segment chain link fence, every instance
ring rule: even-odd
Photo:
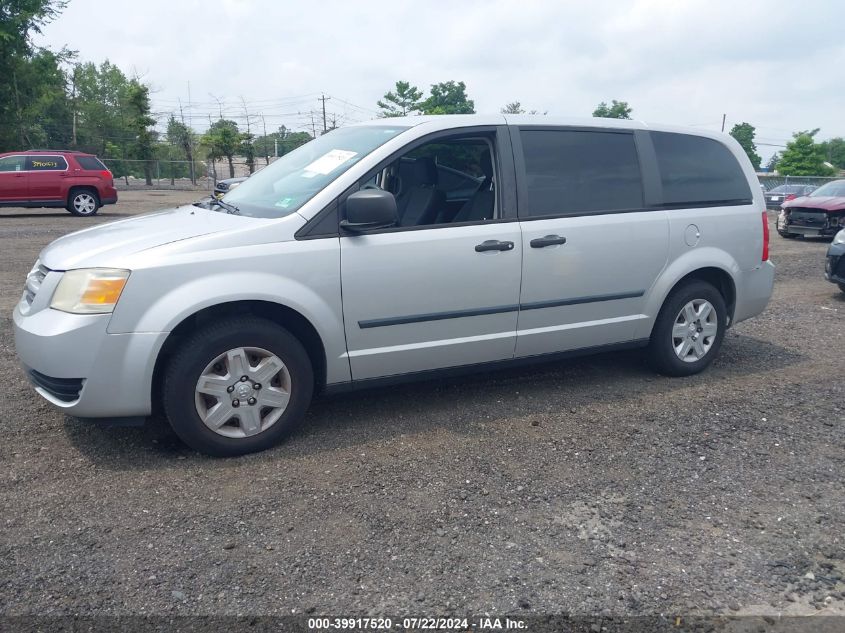
[[[100,158],[113,174],[117,189],[161,189],[211,191],[218,180],[230,178],[231,174],[228,161],[198,161],[172,160],[154,160],[148,161],[133,159]],[[238,156],[231,165],[235,177],[249,176],[249,165]],[[276,159],[269,156],[269,163],[262,157],[257,157],[254,164],[254,170],[259,170]],[[146,169],[149,169],[151,187],[147,185]]]
[[[841,178],[835,177],[798,176],[763,175],[758,175],[759,180],[767,192],[777,187],[783,185],[810,185],[817,188],[827,183]]]

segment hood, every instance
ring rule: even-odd
[[[66,270],[80,267],[113,266],[115,256],[125,256],[166,244],[190,238],[244,227],[245,218],[188,205],[168,210],[134,217],[93,227],[69,234],[54,241],[41,252],[40,259],[45,266],[53,270]]]
[[[790,208],[795,207],[817,209],[827,211],[834,211],[845,210],[845,197],[803,196],[786,202],[781,206],[784,208]]]

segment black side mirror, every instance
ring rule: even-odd
[[[348,195],[345,203],[346,211],[346,219],[340,221],[340,227],[346,231],[353,233],[358,233],[371,230],[395,226],[398,222],[397,204],[394,195],[390,192],[378,189],[364,189]]]

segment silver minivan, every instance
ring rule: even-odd
[[[593,352],[644,346],[656,371],[673,376],[691,375],[707,367],[717,354],[728,326],[761,313],[772,293],[774,267],[768,258],[768,227],[763,196],[748,158],[730,135],[617,120],[468,115],[382,119],[335,130],[282,157],[222,198],[97,226],[58,239],[41,252],[14,313],[15,342],[21,363],[39,395],[77,418],[143,418],[161,409],[180,438],[197,450],[214,455],[236,455],[264,449],[283,439],[302,419],[314,393]]]

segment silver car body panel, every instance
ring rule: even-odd
[[[275,220],[244,217],[187,206],[93,227],[58,239],[42,251],[39,262],[48,269],[31,301],[26,293],[14,313],[15,344],[23,366],[55,378],[84,379],[78,400],[59,401],[39,387],[39,392],[68,413],[85,417],[146,415],[150,414],[153,372],[159,353],[172,329],[202,309],[236,301],[262,301],[295,310],[312,324],[323,342],[326,358],[326,381],[328,385],[647,339],[666,296],[682,277],[700,268],[716,268],[730,275],[736,290],[734,323],[762,312],[772,292],[774,265],[761,260],[763,192],[751,185],[753,205],[655,210],[632,213],[508,221],[298,240],[295,233],[381,162],[427,134],[473,126],[525,125],[599,127],[680,132],[713,138],[724,144],[737,158],[750,184],[757,180],[741,148],[726,135],[630,121],[472,115],[378,120],[365,125],[405,125],[409,128],[362,159],[292,214]],[[49,308],[50,298],[65,270],[84,267],[112,267],[132,270],[121,297],[112,315],[72,315]],[[527,247],[533,238],[550,234],[566,235],[567,244],[540,249]],[[475,252],[474,246],[488,239],[514,242],[510,251]]]

